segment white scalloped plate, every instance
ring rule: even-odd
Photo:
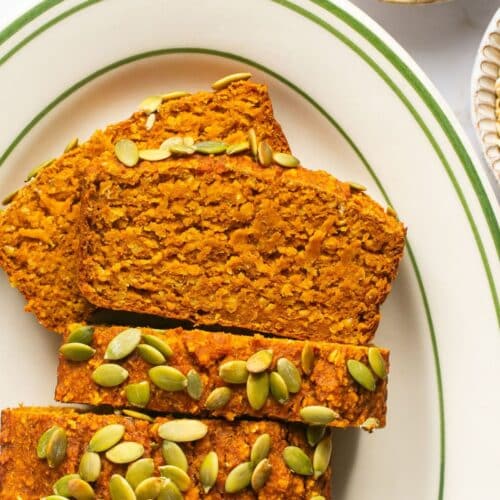
[[[87,137],[95,128],[128,115],[144,96],[177,88],[200,89],[222,75],[249,69],[256,80],[268,83],[277,115],[302,163],[368,185],[369,193],[385,205],[391,203],[408,226],[408,249],[392,293],[384,307],[377,342],[392,349],[388,427],[371,435],[354,430],[335,433],[334,490],[335,500],[465,500],[498,497],[499,448],[495,430],[500,412],[500,392],[497,387],[500,347],[497,294],[499,230],[491,188],[486,184],[477,160],[451,112],[415,63],[380,27],[345,0],[276,0],[185,0],[179,3],[155,0],[47,0],[0,34],[0,94],[2,101],[0,120],[0,197],[22,184],[26,172],[41,160],[58,154],[71,136]],[[57,337],[41,329],[31,315],[22,312],[24,300],[1,276],[0,405],[51,404],[55,381]]]

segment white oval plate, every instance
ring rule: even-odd
[[[0,35],[0,80],[2,105],[0,119],[0,196],[21,185],[27,171],[41,160],[58,154],[71,136],[87,137],[95,128],[128,115],[144,96],[177,88],[200,89],[224,74],[250,69],[256,80],[268,83],[277,113],[293,148],[306,166],[327,170],[342,179],[353,179],[368,186],[370,194],[384,204],[392,204],[408,226],[408,247],[397,282],[385,306],[376,342],[392,349],[388,428],[370,435],[354,430],[336,433],[334,493],[336,499],[377,500],[467,500],[495,496],[500,461],[496,426],[500,412],[500,393],[497,382],[500,351],[497,296],[499,231],[492,193],[481,174],[476,157],[447,106],[412,60],[381,28],[346,1],[226,0],[169,2],[156,0],[47,0]],[[23,300],[1,277],[0,406],[51,404],[56,375],[57,337],[42,330],[31,316],[22,312]]]

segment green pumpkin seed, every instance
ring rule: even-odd
[[[162,102],[163,101],[162,96],[157,95],[153,95],[148,97],[141,102],[139,106],[139,111],[142,111],[148,114],[150,114],[154,112],[158,109]]]
[[[266,140],[259,142],[257,150],[257,158],[260,164],[265,167],[269,166],[272,162],[273,158],[273,152]]]
[[[160,144],[160,149],[165,149],[170,151],[170,147],[176,145],[184,145],[183,138],[179,136],[172,136],[174,137],[170,137],[163,141],[161,145]]]
[[[313,370],[315,360],[315,356],[314,349],[309,342],[305,342],[304,346],[301,353],[301,364],[303,372],[307,375],[311,374]]]
[[[162,99],[164,102],[172,100],[191,95],[192,94],[186,91],[173,91],[165,94],[162,94]]]
[[[91,347],[87,345],[82,343],[73,342],[64,344],[60,347],[59,352],[68,360],[77,362],[81,362],[86,361],[92,357],[95,354],[96,350]]]
[[[182,144],[185,146],[191,147],[194,146],[195,142],[193,137],[187,136],[182,138]]]
[[[332,452],[332,440],[330,435],[328,433],[318,444],[315,449],[313,456],[313,460],[314,478],[316,479],[323,475],[327,469],[330,463]]]
[[[313,467],[310,458],[306,455],[304,451],[299,448],[295,446],[289,446],[284,449],[283,454],[283,458],[288,468],[297,474],[307,476],[313,475]]]
[[[158,430],[159,436],[164,439],[175,442],[186,442],[195,441],[203,438],[208,433],[208,427],[202,422],[198,420],[184,419],[175,419],[177,420],[172,420],[161,425]]]
[[[120,360],[131,354],[139,344],[141,340],[141,331],[138,329],[131,328],[121,332],[109,342],[104,357],[107,360]]]
[[[132,463],[128,466],[127,471],[125,477],[128,482],[135,490],[140,483],[146,479],[152,477],[154,470],[154,462],[152,458],[144,458],[136,461]]]
[[[80,343],[90,345],[93,339],[94,327],[87,325],[76,324],[70,329],[70,333],[66,340],[67,343]]]
[[[124,415],[135,419],[142,420],[150,422],[154,422],[154,419],[150,416],[144,413],[128,409],[123,409],[122,411]]]
[[[183,500],[183,495],[173,481],[172,481],[164,477],[164,481],[159,495],[156,500]]]
[[[156,120],[156,113],[151,113],[153,114],[148,115],[146,120],[145,123],[145,129],[148,131],[152,129]]]
[[[144,500],[157,499],[160,493],[161,489],[163,485],[163,479],[159,477],[149,477],[140,482],[135,489],[135,492],[137,500]]]
[[[101,365],[95,369],[91,376],[92,380],[97,384],[103,387],[114,387],[119,385],[125,381],[128,377],[128,371],[119,365],[110,363]]]
[[[196,152],[203,154],[221,154],[225,152],[227,148],[227,144],[221,141],[203,141],[198,143],[194,144],[194,149],[195,147]]]
[[[271,393],[276,401],[281,404],[283,404],[287,402],[289,398],[289,391],[287,386],[282,376],[277,372],[273,371],[270,375],[270,387]]]
[[[129,403],[133,405],[141,408],[146,407],[150,400],[150,385],[148,381],[143,381],[136,383],[130,384],[125,387],[125,394]]]
[[[251,127],[248,132],[248,140],[250,149],[253,156],[255,158],[257,157],[258,147],[258,142],[255,130]]]
[[[353,359],[347,360],[347,367],[350,374],[353,379],[360,385],[366,389],[373,392],[376,388],[376,381],[374,376],[370,369],[363,363]]]
[[[4,205],[4,206],[9,204],[15,199],[19,192],[19,189],[7,195],[2,201],[2,205]]]
[[[41,436],[39,439],[37,446],[37,454],[38,458],[43,459],[47,458],[47,444],[49,440],[52,435],[59,427],[57,426],[53,426],[45,431]]]
[[[298,166],[300,162],[296,157],[292,155],[287,153],[275,152],[272,157],[273,161],[280,166],[290,168],[294,168]]]
[[[183,144],[176,145],[174,144],[175,145],[171,145],[169,149],[172,154],[179,156],[184,156],[191,155],[195,153],[195,148],[191,146],[187,146]]]
[[[186,391],[191,398],[198,401],[201,397],[203,392],[203,382],[200,376],[196,370],[192,369],[186,374],[187,382]]]
[[[123,164],[128,167],[133,167],[138,163],[139,159],[138,149],[135,143],[128,139],[122,139],[115,144],[115,154],[119,161]]]
[[[165,440],[162,444],[162,454],[166,464],[175,466],[186,472],[188,471],[188,463],[187,458],[184,452],[180,446],[176,443],[172,441]]]
[[[191,486],[191,479],[185,471],[180,468],[173,465],[167,465],[163,466],[160,466],[159,469],[161,476],[169,479],[173,481],[177,486],[181,492],[187,491]]]
[[[368,350],[368,356],[369,364],[373,372],[381,379],[385,379],[387,376],[387,370],[386,366],[385,361],[379,349],[375,347],[370,347]]]
[[[133,462],[141,457],[144,453],[144,448],[142,444],[135,442],[129,441],[125,441],[116,445],[112,448],[107,451],[105,455],[108,460],[113,463],[118,464],[124,464],[128,463]]]
[[[219,366],[219,375],[224,382],[234,384],[242,384],[247,382],[248,376],[248,371],[246,367],[246,362],[241,360],[232,360],[224,363]]]
[[[165,149],[145,149],[143,150],[139,150],[138,154],[140,159],[153,162],[158,161],[164,160],[170,157],[171,155],[170,151]],[[153,114],[149,116],[154,116]]]
[[[111,500],[136,500],[136,496],[133,489],[127,481],[123,477],[118,474],[115,474],[111,476],[109,484],[109,489]]]
[[[278,359],[277,364],[277,370],[285,382],[290,393],[294,394],[300,391],[301,386],[302,382],[300,373],[293,363],[286,358],[282,358]]]
[[[201,464],[200,469],[199,476],[200,482],[204,490],[205,494],[208,493],[215,484],[217,479],[219,468],[219,463],[217,454],[215,451],[211,451],[206,455]]]
[[[266,350],[261,350],[255,353],[247,359],[246,366],[248,372],[253,373],[260,373],[268,369],[272,362],[273,358],[273,350],[269,349],[264,349]]]
[[[252,77],[251,73],[245,72],[239,72],[241,73],[236,73],[228,75],[216,81],[211,85],[212,89],[216,90],[220,90],[228,87],[231,83],[242,80],[247,80]]]
[[[270,476],[272,471],[272,466],[270,462],[266,457],[257,464],[252,474],[251,479],[251,485],[253,490],[257,492],[264,487]]]
[[[101,462],[100,455],[94,452],[87,451],[82,455],[79,466],[79,474],[81,478],[85,481],[89,482],[93,482],[97,480],[100,474],[101,470]]]
[[[46,456],[47,462],[50,468],[56,468],[63,462],[66,457],[66,453],[67,449],[68,441],[66,432],[60,427],[56,427],[56,428],[50,435],[47,441],[46,448]]]
[[[300,415],[303,421],[309,424],[314,425],[326,425],[339,417],[338,413],[331,409],[327,407],[318,405],[313,405],[304,407],[300,411]]]
[[[243,142],[236,143],[228,146],[226,150],[226,154],[229,155],[233,155],[245,152],[249,150],[250,149],[250,145],[248,141],[241,141]]]
[[[40,164],[35,167],[28,173],[26,179],[25,177],[25,182],[27,182],[38,175],[41,170],[42,170],[53,163],[56,159],[50,159]]]
[[[262,461],[264,459],[268,457],[271,447],[272,442],[270,434],[265,433],[258,437],[252,446],[250,460],[255,465]]]
[[[56,495],[60,495],[64,497],[69,497],[70,495],[68,488],[68,484],[70,480],[76,479],[80,479],[80,476],[77,474],[70,474],[63,476],[59,479],[56,482],[53,486],[53,491]]]
[[[106,451],[111,448],[115,445],[123,438],[125,431],[125,427],[120,424],[110,424],[100,429],[94,434],[89,443],[88,447],[88,451],[99,453],[100,452]]]
[[[348,182],[348,184],[353,191],[366,191],[367,189],[364,185],[354,182]]]
[[[266,401],[269,394],[269,376],[267,372],[257,373],[258,374],[251,373],[248,378],[246,387],[247,395],[248,400],[251,407],[255,410],[260,410],[264,405]]]
[[[166,359],[170,358],[173,354],[171,347],[164,341],[157,337],[153,335],[148,335],[146,334],[141,337],[145,343],[153,347],[159,351]]]
[[[235,493],[240,491],[246,488],[250,484],[253,471],[253,464],[250,462],[243,462],[231,470],[226,479],[225,484],[225,491],[228,493]]]
[[[173,367],[169,366],[157,366],[150,369],[148,373],[154,384],[161,389],[167,391],[180,391],[186,388],[187,384],[187,379],[180,371]]]
[[[324,437],[326,430],[326,426],[322,425],[309,425],[306,431],[306,435],[307,441],[310,446],[314,446]]]
[[[68,481],[68,490],[69,496],[77,500],[91,500],[95,499],[95,494],[92,488],[89,483],[79,478],[74,478]]]
[[[208,396],[205,403],[206,408],[211,411],[223,408],[229,401],[232,395],[231,389],[227,387],[216,387]]]
[[[164,356],[159,350],[152,346],[147,344],[139,344],[136,349],[140,357],[150,364],[154,365],[158,365],[162,364],[166,362],[166,358]]]
[[[372,417],[368,417],[359,427],[371,433],[374,430],[380,427],[380,421],[378,418]]]
[[[79,139],[76,137],[69,141],[64,150],[63,153],[66,153],[72,150],[77,147],[79,143]]]

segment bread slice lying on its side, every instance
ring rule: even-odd
[[[167,138],[173,136],[188,136],[196,140],[223,140],[233,143],[246,139],[248,130],[253,127],[259,137],[263,137],[277,150],[289,151],[287,141],[273,115],[272,105],[265,85],[248,82],[237,82],[218,92],[202,92],[162,103],[155,115],[156,119],[150,130],[151,120],[143,111],[136,112],[128,119],[96,132],[89,140],[66,153],[38,173],[33,180],[19,191],[7,209],[0,214],[0,265],[7,274],[10,281],[27,299],[26,310],[34,313],[41,324],[54,331],[63,333],[68,323],[86,321],[94,309],[80,294],[76,283],[77,253],[79,239],[78,224],[81,192],[86,169],[90,161],[106,151],[113,151],[117,141],[124,138],[133,139],[142,148],[157,148]]]
[[[217,324],[226,327],[247,329],[296,339],[365,344],[372,338],[380,319],[379,307],[389,292],[403,252],[406,230],[401,222],[364,193],[322,171],[312,171],[302,168],[262,167],[247,155],[179,158],[156,162],[143,161],[132,168],[124,167],[112,152],[106,152],[89,167],[86,188],[83,197],[80,230],[79,286],[83,295],[94,305],[108,309],[129,311],[191,321],[199,325]]]
[[[162,417],[150,422],[118,415],[80,413],[71,409],[27,407],[2,411],[2,428],[0,436],[0,495],[2,499],[36,500],[53,494],[53,487],[61,495],[74,498],[68,488],[77,488],[85,493],[93,490],[96,498],[110,500],[110,482],[115,491],[114,499],[135,498],[132,493],[119,495],[118,486],[127,489],[125,477],[137,488],[142,478],[166,476],[164,480],[156,479],[159,488],[168,488],[172,495],[161,498],[182,498],[181,489],[186,498],[226,498],[230,496],[245,499],[263,498],[274,500],[311,498],[318,494],[330,499],[331,470],[328,464],[332,446],[325,441],[318,452],[324,460],[314,459],[315,449],[308,445],[303,427],[264,421],[240,421],[232,423],[221,420],[213,420],[181,422],[170,417]],[[200,469],[205,458],[211,452],[216,452],[218,467],[215,483],[211,486],[213,468],[204,468],[204,484],[200,478]],[[58,428],[51,445],[39,441],[43,434],[54,426]],[[114,425],[92,441],[92,456],[84,459],[84,467],[81,461],[96,433],[108,425]],[[295,455],[288,463],[302,465],[301,473],[294,473],[285,462],[283,455]],[[54,453],[56,440],[60,443],[66,439],[67,447],[60,454]],[[264,477],[262,489],[253,490],[250,483]],[[258,469],[250,462],[253,448],[253,459],[259,463],[267,457],[267,461]],[[285,451],[289,447],[298,447],[306,457],[300,455],[297,461],[297,449]],[[145,458],[151,458],[140,465],[131,470],[132,465]],[[245,464],[229,479],[230,473],[240,464]],[[48,454],[47,458],[39,458],[36,451]],[[141,492],[149,486],[146,482],[137,491]],[[83,485],[79,475],[89,478]],[[241,485],[246,486],[238,491],[231,489]],[[97,478],[86,476],[97,471]],[[317,466],[314,474],[312,468],[312,461]],[[90,494],[79,498],[93,498]],[[126,463],[115,463],[122,458]],[[50,458],[54,467],[48,467]],[[253,445],[261,437],[257,447]],[[100,471],[95,465],[101,463]],[[123,443],[130,443],[117,449]]]

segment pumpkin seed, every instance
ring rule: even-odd
[[[248,141],[241,141],[243,142],[236,143],[228,146],[226,150],[226,154],[229,155],[233,155],[248,151],[250,149],[250,145]]]
[[[248,132],[248,140],[250,149],[253,156],[255,158],[257,157],[258,147],[258,143],[256,133],[254,129],[250,128]]]
[[[191,485],[191,479],[185,471],[180,468],[173,465],[167,465],[163,466],[160,466],[159,469],[161,476],[169,479],[173,481],[177,486],[181,492],[187,491]]]
[[[132,487],[135,490],[140,483],[144,480],[151,477],[154,471],[154,462],[152,458],[144,458],[136,461],[132,463],[128,466],[125,478]]]
[[[100,452],[106,451],[111,448],[115,445],[121,440],[124,435],[125,431],[125,427],[121,424],[110,424],[100,429],[94,434],[89,443],[88,447],[88,451],[99,453]]]
[[[141,331],[138,329],[130,328],[121,332],[109,342],[104,357],[107,360],[120,360],[131,354],[139,344],[141,340]]]
[[[347,360],[347,367],[350,374],[353,379],[360,385],[366,389],[370,391],[375,391],[376,385],[376,381],[374,376],[370,369],[363,363],[353,359]]]
[[[164,439],[175,442],[187,442],[199,440],[207,434],[208,428],[204,423],[198,420],[184,419],[175,419],[177,420],[172,420],[161,425],[158,430],[159,436]]]
[[[82,343],[73,342],[64,344],[60,347],[59,352],[67,359],[71,361],[80,362],[86,361],[92,357],[95,354],[96,350],[89,346]]]
[[[198,401],[201,397],[203,392],[203,382],[200,376],[196,370],[192,369],[186,374],[187,382],[186,391],[191,398]]]
[[[77,147],[79,143],[79,139],[76,137],[69,141],[64,150],[63,153],[66,153]]]
[[[57,426],[53,426],[48,429],[43,433],[39,439],[37,446],[37,454],[38,458],[43,459],[47,458],[47,444],[51,436],[59,427]]]
[[[155,499],[159,496],[161,489],[163,485],[163,479],[159,477],[149,477],[140,482],[135,489],[135,493],[137,500],[146,500]]]
[[[124,409],[123,408],[122,413],[127,416],[135,419],[142,420],[150,422],[154,422],[154,419],[150,416],[144,413],[133,410],[128,409]]]
[[[136,383],[130,384],[125,387],[125,394],[129,403],[135,406],[142,407],[146,407],[150,400],[150,385],[148,381],[143,381]]]
[[[140,159],[153,162],[158,161],[164,160],[170,157],[171,155],[170,151],[165,149],[145,149],[143,150],[139,150],[138,154]],[[154,116],[153,114],[149,116]]]
[[[251,485],[253,490],[257,492],[264,487],[266,483],[269,478],[272,471],[272,466],[270,462],[266,457],[257,464],[252,474],[251,479]]]
[[[11,203],[16,197],[19,191],[19,189],[7,195],[2,201],[2,205],[7,205]]]
[[[189,147],[194,146],[195,142],[193,137],[187,136],[182,138],[182,144]]]
[[[325,406],[314,405],[303,407],[300,411],[300,415],[303,420],[307,423],[313,425],[326,425],[339,417],[338,413],[331,409]]]
[[[322,425],[309,425],[306,431],[306,435],[307,441],[310,446],[314,446],[322,439],[325,434],[326,426]]]
[[[229,401],[232,395],[231,389],[227,387],[216,387],[208,396],[205,403],[206,408],[211,411],[223,408]]]
[[[273,161],[277,164],[283,167],[293,168],[297,167],[300,163],[299,159],[292,155],[287,153],[275,152],[272,157]]]
[[[165,102],[171,100],[177,99],[183,97],[191,95],[189,92],[185,91],[172,91],[161,96],[163,101]]]
[[[368,356],[369,364],[373,372],[381,379],[385,379],[387,376],[387,371],[385,361],[379,349],[375,347],[370,347],[368,350]]]
[[[143,334],[142,338],[145,343],[153,347],[159,351],[166,359],[170,358],[173,354],[171,347],[165,342],[157,337],[153,335]]]
[[[53,487],[53,491],[56,495],[60,495],[64,497],[69,497],[70,495],[68,488],[68,483],[73,479],[80,479],[80,476],[77,474],[69,474],[63,476],[54,483]]]
[[[327,469],[330,463],[332,452],[332,440],[330,434],[327,434],[318,444],[315,449],[313,456],[313,460],[314,478],[316,479],[323,475]]]
[[[157,366],[150,369],[148,373],[154,384],[161,389],[167,391],[180,391],[187,387],[187,379],[180,371],[173,367],[169,366]]]
[[[89,482],[93,482],[97,480],[100,474],[101,470],[101,462],[100,455],[94,452],[87,451],[82,455],[79,466],[79,474],[81,478],[85,481]]]
[[[55,160],[56,159],[50,159],[38,165],[31,170],[30,171],[25,179],[25,182],[27,182],[38,175],[41,170],[52,164]]]
[[[216,482],[219,469],[219,463],[217,454],[215,451],[211,451],[206,455],[201,464],[200,469],[199,476],[200,482],[204,490],[205,494],[209,492]]]
[[[183,500],[183,495],[173,481],[172,481],[164,477],[164,482],[157,500]]]
[[[286,358],[282,358],[278,359],[277,364],[277,370],[285,382],[290,393],[295,393],[299,392],[302,384],[301,376],[298,370],[293,363]]]
[[[260,164],[265,167],[269,166],[272,162],[273,158],[273,152],[267,141],[261,141],[258,145],[257,153],[257,157]]]
[[[367,189],[364,185],[354,182],[348,182],[349,187],[354,191],[366,191]]]
[[[247,359],[246,366],[248,372],[253,373],[259,373],[264,371],[268,369],[272,362],[273,356],[273,350],[269,349],[264,349],[266,350],[261,350],[255,353]]]
[[[140,357],[144,360],[150,364],[154,365],[158,365],[162,364],[166,362],[166,358],[159,350],[152,346],[147,344],[139,344],[136,349]]]
[[[228,75],[216,81],[211,85],[212,89],[216,90],[220,90],[228,87],[231,83],[242,80],[247,80],[252,77],[251,73],[245,72],[239,72],[241,73],[236,73]]]
[[[113,474],[110,479],[109,486],[110,495],[112,500],[136,500],[136,496],[133,489],[127,481],[123,477],[118,474]]]
[[[128,371],[119,365],[109,363],[101,365],[95,369],[91,376],[92,380],[97,384],[103,387],[114,387],[119,385],[125,381],[128,377]]]
[[[225,491],[228,493],[235,493],[240,491],[246,488],[250,484],[253,471],[253,464],[250,462],[243,462],[231,470],[226,479],[225,484]]]
[[[289,398],[289,393],[288,388],[282,376],[277,372],[273,371],[270,375],[270,387],[271,393],[276,401],[281,404],[283,404],[287,402]]]
[[[158,109],[162,102],[163,101],[162,96],[157,95],[153,95],[146,98],[140,103],[139,107],[139,111],[142,111],[148,114],[150,114],[154,112]]]
[[[301,355],[301,366],[303,371],[306,375],[310,375],[313,370],[315,360],[315,356],[314,349],[310,343],[306,341],[302,350]]]
[[[241,360],[232,360],[224,363],[219,366],[219,375],[224,382],[228,383],[237,384],[242,384],[247,382],[248,376],[248,371],[246,367],[246,362]]]
[[[95,499],[95,494],[92,488],[89,483],[79,478],[74,478],[68,481],[68,490],[69,496],[77,500],[91,500]]]
[[[195,153],[195,148],[191,146],[187,146],[183,144],[175,145],[171,145],[169,149],[172,154],[179,156],[186,156]]]
[[[145,129],[148,131],[152,129],[156,120],[156,113],[152,113],[148,115],[146,120],[145,123]]]
[[[252,447],[251,452],[250,459],[253,464],[256,465],[264,459],[268,457],[272,442],[269,434],[266,433],[259,436],[255,441]]]
[[[94,327],[88,325],[74,324],[70,329],[70,333],[66,340],[67,343],[80,343],[90,345],[93,339]]]
[[[161,145],[160,144],[160,149],[163,149],[170,150],[170,147],[176,145],[184,145],[183,138],[179,136],[172,136],[163,141]]]
[[[144,448],[142,444],[135,442],[129,441],[125,441],[116,445],[112,448],[107,451],[105,455],[108,460],[113,463],[118,464],[124,464],[128,463],[133,462],[141,457],[144,453]]]
[[[221,154],[225,152],[227,148],[227,144],[221,141],[203,141],[195,144],[194,145],[196,152],[203,154]]]
[[[128,139],[123,139],[118,141],[115,145],[115,154],[119,161],[123,164],[128,167],[133,167],[138,163],[139,159],[138,149],[135,143]]]
[[[260,410],[264,405],[267,399],[269,392],[269,376],[267,372],[260,373],[251,373],[248,378],[246,387],[247,395],[248,400],[251,407],[255,410]]]
[[[283,458],[287,466],[295,473],[300,475],[309,476],[313,474],[313,467],[310,458],[306,455],[304,451],[299,448],[295,446],[289,446],[284,449],[283,454]]]
[[[380,420],[374,417],[369,417],[360,425],[360,429],[361,428],[369,432],[370,433],[374,431],[375,429],[380,427]]]
[[[56,468],[63,462],[66,457],[66,453],[67,449],[68,441],[66,432],[60,427],[56,427],[56,429],[52,432],[48,438],[46,446],[46,456],[47,462],[50,468]]]
[[[187,458],[184,452],[180,446],[176,443],[172,441],[164,440],[162,444],[162,454],[165,461],[167,465],[172,465],[177,467],[186,472],[188,471],[188,463]]]

